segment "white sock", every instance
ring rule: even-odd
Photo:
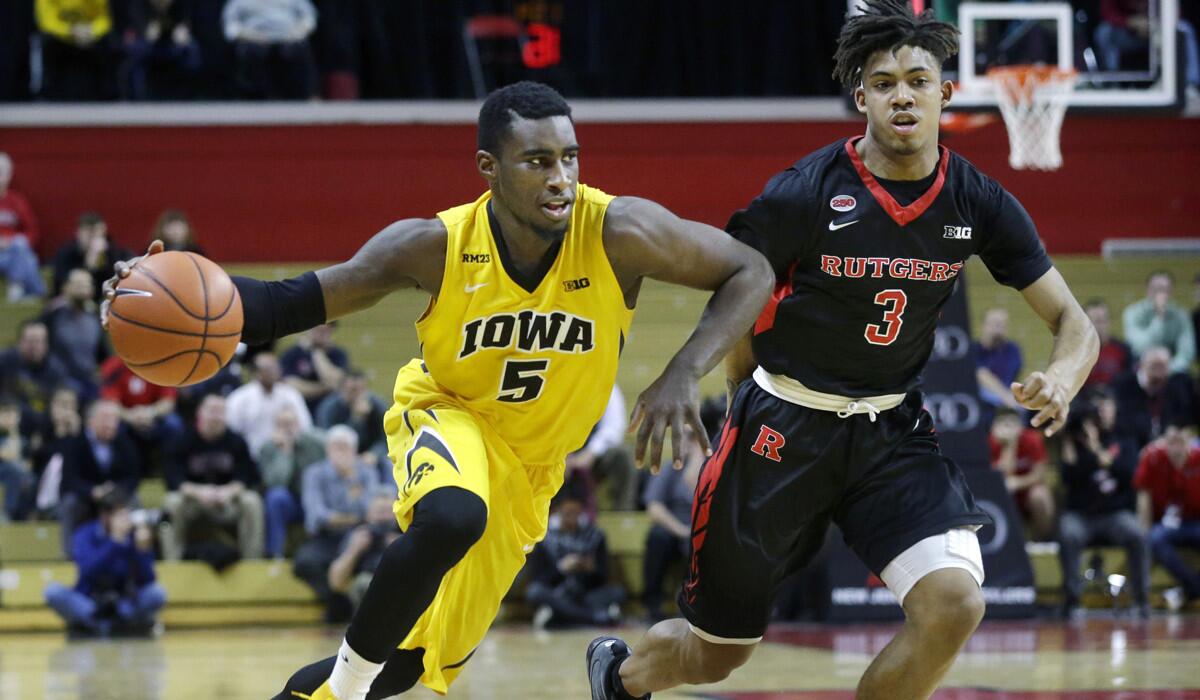
[[[337,700],[364,700],[374,680],[382,670],[384,664],[371,662],[358,655],[344,639],[336,657],[334,668],[329,680],[330,688]]]

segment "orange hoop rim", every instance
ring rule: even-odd
[[[1078,71],[1040,64],[1020,64],[989,68],[985,75],[994,81],[999,88],[1015,99],[1022,97],[1031,98],[1035,95],[1038,87],[1054,84],[1069,84],[1074,82],[1078,75]]]

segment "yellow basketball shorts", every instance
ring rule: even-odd
[[[412,523],[413,508],[425,494],[442,487],[459,487],[478,495],[488,507],[488,520],[483,536],[444,577],[434,599],[401,644],[400,649],[424,648],[424,671],[420,682],[438,693],[446,692],[486,633],[499,610],[500,604],[534,545],[545,536],[550,500],[562,485],[563,464],[525,466],[485,423],[438,391],[436,384],[413,362],[401,370],[397,383],[396,401],[384,419],[399,497],[392,508],[403,531]]]

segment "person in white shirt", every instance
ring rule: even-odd
[[[627,416],[625,399],[619,387],[614,385],[606,410],[600,420],[593,428],[584,446],[566,457],[566,480],[583,479],[586,484],[587,496],[586,503],[589,513],[594,515],[596,509],[594,487],[595,481],[607,481],[611,500],[611,508],[615,510],[631,510],[635,508],[638,489],[638,474],[629,450],[623,442],[629,425]]]
[[[227,400],[226,421],[230,428],[241,435],[248,444],[251,454],[258,454],[261,447],[270,440],[274,429],[276,415],[286,407],[295,411],[301,433],[312,428],[312,419],[304,399],[298,390],[282,381],[280,365],[276,355],[269,353],[259,353],[254,360],[254,379],[230,393]]]

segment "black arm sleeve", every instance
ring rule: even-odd
[[[991,211],[985,215],[987,223],[979,255],[997,282],[1021,290],[1038,280],[1053,266],[1047,254],[1032,220],[1021,204],[995,181],[989,181],[988,186],[988,206]]]
[[[247,277],[233,276],[232,280],[237,288],[242,302],[244,318],[242,340],[249,345],[257,345],[323,324],[327,320],[322,290],[315,273],[310,271],[299,276],[285,280],[267,282]]]
[[[792,262],[803,255],[808,232],[812,230],[813,208],[808,205],[812,197],[812,190],[801,173],[792,167],[771,178],[762,192],[747,208],[734,212],[725,229],[737,239],[763,254],[771,264],[778,278],[782,279]]]

